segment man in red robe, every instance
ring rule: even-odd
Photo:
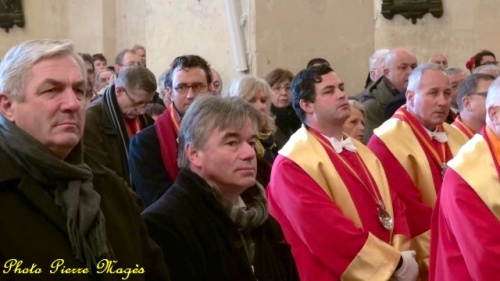
[[[430,280],[446,281],[451,280],[457,281],[468,280],[497,280],[500,275],[500,267],[498,263],[500,259],[500,211],[498,207],[500,199],[500,79],[496,79],[489,89],[486,101],[486,126],[467,143],[463,147],[454,159],[449,162],[449,168],[445,174],[441,191],[433,216],[432,227]]]
[[[268,199],[270,212],[279,222],[283,229],[286,239],[291,245],[301,280],[390,280],[415,280],[418,273],[418,267],[414,258],[414,251],[409,251],[408,229],[403,206],[389,187],[383,168],[372,152],[359,142],[342,133],[343,125],[350,114],[350,108],[346,96],[343,91],[344,85],[331,68],[324,64],[302,70],[292,81],[293,108],[305,125],[294,134],[280,152],[273,165],[271,179],[268,189]]]
[[[495,77],[487,74],[472,74],[461,83],[457,91],[457,102],[459,110],[459,114],[452,125],[463,133],[468,139],[472,138],[474,134],[479,133],[485,124],[485,114],[486,116],[485,102],[488,89]]]
[[[442,180],[442,175],[448,161],[457,153],[459,149],[466,141],[465,136],[457,130],[444,122],[450,110],[451,96],[450,80],[441,66],[430,63],[425,63],[416,68],[409,77],[409,85],[406,93],[407,104],[396,111],[393,117],[376,129],[368,145],[381,161],[389,181],[406,207],[406,213],[412,241],[412,246],[417,250],[417,260],[420,265],[420,278],[426,281],[428,273],[428,264],[431,215]]]

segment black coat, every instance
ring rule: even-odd
[[[0,148],[0,263],[2,267],[0,274],[0,280],[60,280],[85,281],[95,280],[88,274],[62,274],[58,272],[54,274],[49,273],[51,263],[57,259],[63,259],[66,268],[83,268],[84,264],[78,261],[73,255],[66,227],[66,219],[49,194],[32,188],[38,184],[26,171],[24,171]],[[148,236],[145,225],[132,196],[132,192],[118,176],[110,171],[102,170],[102,173],[94,174],[93,182],[94,188],[101,196],[100,207],[105,218],[105,222],[107,237],[118,263],[115,267],[129,268],[136,269],[136,264],[145,269],[145,274],[131,274],[127,280],[168,280],[168,273],[159,248]],[[39,274],[5,274],[3,266],[8,259],[17,259],[23,262],[20,268],[30,268],[33,263],[43,271]],[[122,280],[126,274],[99,274],[95,276],[101,281]]]
[[[290,247],[285,241],[281,229],[275,220],[269,216],[265,223],[250,232],[255,243],[254,274],[246,255],[239,231],[220,207],[219,203],[204,180],[192,172],[184,169],[180,171],[175,184],[157,201],[143,212],[143,216],[150,231],[151,236],[165,252],[165,256],[172,280],[186,281],[193,280],[243,281],[248,280],[299,280],[291,253]]]
[[[163,163],[160,145],[158,135],[155,126],[151,125],[136,134],[131,140],[129,146],[129,163],[130,172],[135,189],[142,201],[145,207],[147,207],[157,200],[173,183],[175,179],[172,179],[166,171]],[[172,155],[172,157],[177,157],[177,155]]]

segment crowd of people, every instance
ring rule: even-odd
[[[72,43],[65,40],[30,40],[12,47],[0,63],[0,246],[1,280],[152,280],[389,280],[404,281],[427,280],[494,280],[500,272],[497,233],[500,229],[500,98],[500,73],[494,53],[482,50],[466,62],[470,74],[458,67],[450,67],[444,54],[436,54],[420,65],[412,52],[403,48],[377,50],[369,59],[369,72],[363,93],[346,95],[342,79],[324,58],[313,58],[296,74],[278,67],[262,77],[243,75],[224,85],[220,75],[205,59],[197,55],[178,55],[158,78],[147,68],[145,47],[138,45],[118,53],[111,68],[102,54],[77,53]]]

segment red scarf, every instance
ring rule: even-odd
[[[169,175],[173,181],[175,181],[179,170],[177,162],[178,156],[178,141],[177,141],[180,125],[180,119],[175,109],[172,104],[160,115],[159,115],[155,123],[155,128],[157,133],[160,146],[160,150],[165,170]]]

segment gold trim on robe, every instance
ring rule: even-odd
[[[356,227],[363,228],[361,220],[348,190],[333,164],[325,149],[315,136],[306,129],[304,124],[290,139],[286,144],[278,153],[290,159],[309,175],[325,192],[335,205],[339,207],[343,214],[353,222]],[[370,276],[371,280],[383,280],[392,274],[396,267],[385,267],[392,272],[381,271],[381,266],[389,261],[396,266],[400,256],[400,251],[409,249],[408,242],[405,242],[401,234],[396,241],[392,241],[392,229],[390,233],[391,240],[389,244],[381,240],[370,234],[365,244],[362,249],[351,263],[343,274],[342,280],[369,280],[365,276]],[[394,214],[390,191],[383,167],[380,162],[370,150],[358,141],[353,139],[353,142],[358,151],[360,157],[373,177],[386,208],[391,217],[394,218]],[[387,260],[381,260],[380,251],[374,251],[375,247],[385,251]],[[398,249],[392,246],[392,242],[397,242],[398,246],[405,247],[402,249]],[[374,155],[370,158],[366,155]]]
[[[380,138],[411,178],[415,185],[419,190],[421,197],[423,203],[433,209],[436,201],[436,188],[432,177],[432,173],[425,153],[417,138],[414,134],[409,124],[397,118],[391,118],[382,124],[381,126],[374,130],[374,134]],[[443,127],[448,137],[448,145],[453,156],[456,155],[461,146],[467,142],[467,140],[463,133],[452,127],[449,124],[443,123]]]
[[[412,249],[416,250],[416,254],[415,258],[419,265],[419,272],[420,272],[418,280],[428,280],[422,276],[427,276],[429,271],[430,247],[430,230],[429,230],[411,239],[411,243]]]
[[[377,238],[377,237],[369,233],[367,240],[363,247],[341,276],[341,280],[350,281],[357,280],[362,281],[366,280],[379,281],[386,281],[393,273],[396,269],[399,260],[401,256],[399,251],[395,251],[393,247]],[[380,255],[380,252],[384,252],[384,255]],[[373,250],[379,248],[378,252]]]
[[[500,198],[500,181],[491,152],[486,141],[482,135],[476,134],[460,151],[460,153],[453,159],[449,163],[449,167],[458,173],[469,186],[473,189],[492,212],[499,221],[500,219],[500,201],[497,199]]]

